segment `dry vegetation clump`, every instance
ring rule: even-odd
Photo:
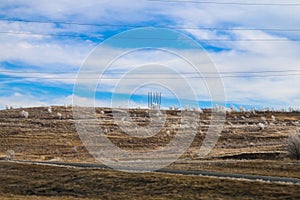
[[[287,147],[288,155],[293,159],[300,160],[300,136],[299,132],[295,132],[291,134],[290,134],[288,138],[287,139]]]
[[[15,152],[12,150],[7,150],[7,154],[6,159],[9,160],[14,160],[15,158]]]

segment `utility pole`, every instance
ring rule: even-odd
[[[151,109],[160,109],[161,105],[161,96],[162,98],[161,92],[148,92],[148,108]]]

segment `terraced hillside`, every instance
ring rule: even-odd
[[[94,158],[90,155],[82,143],[76,131],[71,107],[52,107],[52,111],[50,114],[45,107],[35,107],[35,108],[0,110],[0,155],[3,160],[13,156],[11,152],[14,152],[14,159],[25,160],[51,160],[77,162],[95,162]],[[249,113],[235,112],[233,113],[227,113],[226,120],[221,136],[216,146],[209,156],[211,158],[253,158],[260,158],[275,159],[285,155],[285,139],[290,132],[299,128],[300,117],[300,113],[294,112],[290,113],[278,112],[266,112]],[[136,138],[128,135],[118,127],[119,121],[114,117],[110,108],[97,108],[96,111],[98,120],[108,138],[120,148],[132,151],[149,151],[166,145],[171,141],[181,125],[181,111],[164,111],[167,115],[164,127],[160,129],[159,133],[152,137],[146,138]],[[187,132],[192,129],[196,129],[197,134],[193,143],[183,157],[193,158],[197,159],[197,152],[206,134],[210,121],[211,110],[205,110],[202,114],[191,111],[191,117],[197,117],[199,120],[199,127],[191,127],[186,129]],[[149,111],[144,109],[129,109],[130,119],[140,126],[147,126],[149,123]],[[23,110],[29,113],[28,119],[22,116],[19,113]],[[132,126],[132,132],[137,131]],[[61,120],[59,115],[56,113],[61,113]]]

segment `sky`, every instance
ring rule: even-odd
[[[77,104],[89,104],[92,99],[96,106],[133,107],[147,107],[147,92],[162,92],[162,103],[164,107],[177,105],[180,98],[180,106],[194,106],[195,102],[202,107],[207,107],[217,103],[212,96],[221,96],[227,106],[231,105],[253,107],[286,108],[290,107],[299,108],[300,102],[300,4],[296,1],[271,1],[245,0],[243,4],[237,4],[232,0],[215,0],[210,3],[203,1],[177,1],[121,0],[111,1],[81,0],[75,1],[71,0],[35,1],[3,0],[0,6],[0,110],[6,106],[21,107],[48,105],[63,105],[72,104],[75,96]],[[196,69],[185,58],[195,61],[201,67]],[[76,93],[76,86],[84,86],[84,92]],[[83,73],[83,79],[78,80],[78,73]],[[111,62],[104,63],[109,57]],[[150,30],[159,30],[156,34]],[[146,47],[137,49],[142,44]],[[199,45],[195,48],[194,41]]]

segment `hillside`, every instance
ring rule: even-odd
[[[217,199],[230,199],[234,197],[240,199],[299,199],[299,184],[230,178],[225,177],[173,174],[155,172],[151,173],[129,173],[101,168],[73,167],[65,163],[82,163],[81,167],[88,164],[101,166],[88,152],[81,141],[77,133],[71,107],[53,107],[50,114],[45,106],[32,108],[4,110],[0,110],[0,195],[2,199],[72,199],[76,198],[97,199]],[[197,129],[197,134],[191,146],[179,160],[166,168],[170,170],[190,170],[214,173],[226,173],[239,176],[238,174],[264,176],[299,178],[300,162],[288,159],[286,155],[286,139],[289,133],[299,128],[300,113],[267,112],[249,113],[236,112],[227,114],[224,128],[216,146],[205,159],[199,158],[196,153],[202,143],[210,123],[211,110],[204,110],[203,114],[191,112],[189,117],[199,117],[200,128]],[[108,138],[115,144],[121,148],[129,151],[142,152],[154,150],[169,143],[174,137],[181,123],[182,111],[164,111],[168,114],[163,128],[154,136],[150,138],[137,138],[131,137],[122,131],[118,125],[119,121],[114,118],[110,108],[96,108],[97,117]],[[139,125],[146,127],[149,122],[149,115],[148,110],[138,109],[129,110],[131,119]],[[42,163],[20,162],[9,161],[12,160],[43,161]],[[21,111],[28,112],[28,119],[20,115]],[[63,166],[53,165],[48,163],[60,164]],[[135,132],[134,128],[128,130]],[[186,133],[189,134],[189,126]]]
[[[35,108],[0,110],[0,154],[3,159],[7,156],[7,151],[12,149],[15,153],[15,159],[26,160],[51,160],[81,162],[93,162],[95,161],[85,148],[80,139],[76,131],[71,107],[52,107],[52,113],[49,113],[45,107],[36,107]],[[275,159],[285,154],[285,140],[288,134],[299,127],[300,117],[300,113],[266,112],[268,113],[259,112],[255,114],[251,113],[246,113],[236,112],[227,114],[222,134],[215,148],[208,157],[229,158],[262,158]],[[108,138],[119,147],[124,149],[136,151],[147,151],[155,149],[168,144],[176,133],[176,127],[180,125],[181,111],[166,111],[167,115],[167,119],[165,124],[158,134],[153,137],[145,139],[132,138],[121,131],[109,108],[96,108],[97,116],[101,125],[107,132]],[[189,150],[185,153],[184,157],[193,158],[197,158],[194,152],[200,146],[208,128],[210,121],[210,110],[205,110],[204,114],[193,116],[198,116],[200,120],[200,128],[197,129],[197,134],[193,143]],[[146,126],[149,122],[147,115],[147,110],[139,109],[131,109],[130,111],[132,120],[136,122],[141,126]],[[23,109],[29,113],[28,118],[24,118],[19,114]],[[259,123],[265,123],[265,128],[263,129],[258,126]],[[57,115],[58,112],[62,114],[62,120]]]

